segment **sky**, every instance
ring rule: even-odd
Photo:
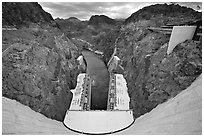
[[[114,19],[119,18],[117,19],[123,18],[127,18],[133,13],[146,6],[147,6],[159,3],[161,4],[165,3],[169,4],[169,2],[39,2],[43,9],[48,12],[52,15],[54,19],[57,18],[63,18],[65,19],[71,17],[76,17],[81,20],[89,20],[89,18],[93,15],[105,15],[109,17]],[[202,3],[200,2],[178,2],[179,5],[190,7],[195,9],[196,10],[200,10],[202,9]],[[198,4],[201,8],[201,9],[198,8]]]

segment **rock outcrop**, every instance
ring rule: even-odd
[[[106,64],[110,58],[115,45],[117,48],[117,55],[121,60],[120,64],[124,69],[124,76],[128,84],[128,92],[131,99],[131,106],[134,111],[134,116],[137,117],[151,110],[159,104],[162,103],[175,96],[181,91],[187,88],[202,72],[202,41],[196,42],[192,40],[185,41],[177,45],[171,54],[167,55],[166,52],[169,40],[169,36],[161,33],[152,32],[148,30],[148,26],[159,26],[174,22],[186,22],[199,19],[201,14],[191,9],[175,5],[160,4],[146,7],[131,15],[121,27],[112,27],[115,21],[103,16],[96,16],[96,21],[91,21],[95,17],[94,15],[88,24],[112,24],[101,28],[99,26],[97,30],[91,25],[86,26],[75,33],[83,39],[96,43],[94,50],[103,51]],[[2,47],[3,51],[2,56],[2,92],[3,96],[16,100],[30,107],[34,110],[41,113],[50,118],[62,121],[65,113],[70,104],[71,98],[70,89],[75,87],[76,83],[76,77],[79,72],[76,61],[75,61],[79,54],[80,49],[84,46],[84,42],[72,39],[73,43],[56,27],[49,24],[39,25],[39,22],[53,21],[48,15],[45,19],[39,11],[28,12],[34,19],[30,21],[28,17],[20,16],[16,16],[20,18],[15,20],[14,14],[5,14],[4,10],[7,3],[3,3],[3,22],[8,25],[14,25],[23,24],[29,22],[29,28],[24,27],[15,31],[3,31]],[[20,6],[12,9],[16,12],[23,8]],[[35,19],[36,16],[35,12],[39,13],[39,19]],[[80,46],[76,48],[75,44]],[[89,43],[86,47],[90,47]]]
[[[89,20],[88,24],[91,25],[98,25],[103,24],[114,25],[116,23],[115,20],[108,17],[104,15],[93,15],[95,16],[91,16],[91,18]]]
[[[56,18],[55,21],[63,31],[64,28],[66,31],[77,31],[82,29],[86,27],[87,23],[86,25],[86,22],[81,21],[78,19],[74,17],[69,17],[71,18],[65,19]]]
[[[137,23],[133,23],[121,28],[121,35],[117,43],[118,51],[118,55],[122,60],[121,64],[125,70],[124,74],[128,84],[128,91],[131,98],[131,104],[134,111],[135,118],[149,111],[158,105],[175,96],[181,91],[188,87],[202,72],[202,58],[201,41],[198,43],[191,40],[185,41],[176,47],[171,54],[167,55],[167,49],[168,45],[169,37],[163,34],[159,33],[150,32],[145,28],[139,27]]]
[[[111,54],[103,51],[112,51],[115,46],[117,47],[117,55],[121,60],[120,64],[124,69],[124,76],[127,81],[128,90],[131,100],[130,104],[134,111],[134,116],[138,117],[148,112],[158,105],[176,96],[181,91],[187,88],[202,72],[202,41],[196,42],[192,40],[188,40],[178,44],[171,54],[167,55],[167,49],[170,36],[162,33],[154,32],[148,30],[148,27],[158,27],[166,24],[188,22],[195,20],[201,19],[200,13],[188,8],[177,5],[157,4],[142,9],[137,12],[132,14],[118,30],[111,31],[107,37],[103,37],[103,40],[99,40],[99,49],[102,49],[104,45],[108,47],[101,50],[108,61]],[[143,14],[152,17],[142,17]],[[176,8],[178,10],[171,10]],[[108,39],[112,37],[112,40]]]
[[[77,50],[75,46],[66,38],[60,35],[54,35],[42,30],[41,35],[29,43],[28,44],[20,43],[15,43],[3,51],[2,64],[2,83],[3,81],[2,92],[3,96],[16,100],[30,107],[34,110],[41,113],[50,118],[62,121],[64,117],[65,113],[69,106],[72,96],[70,89],[75,88],[76,82],[76,77],[78,72],[77,65],[75,59],[77,56]]]
[[[145,7],[138,11],[134,13],[129,17],[125,20],[125,22],[126,24],[132,22],[136,22],[140,20],[152,20],[156,19],[159,22],[164,22],[164,23],[168,22],[175,23],[175,19],[177,18],[177,21],[181,23],[182,21],[186,21],[186,18],[190,19],[191,17],[193,21],[193,19],[200,18],[198,19],[202,18],[202,13],[198,12],[197,12],[194,10],[193,9],[178,5],[179,4],[169,4],[171,5],[165,4],[157,4],[153,5]]]
[[[35,21],[40,21],[42,16],[43,21],[49,21],[48,19],[44,18],[41,9],[36,9],[32,12],[28,12],[24,18],[20,18],[22,17],[17,15],[15,20],[10,20],[13,24],[16,19],[19,23],[30,21],[29,18],[33,18],[33,22],[30,22],[28,26],[22,26],[19,29],[10,31],[11,30],[3,30],[2,41],[3,41],[2,64],[2,95],[7,98],[14,99],[27,106],[28,106],[35,111],[43,114],[48,117],[56,120],[63,121],[67,109],[68,109],[71,102],[72,96],[70,89],[74,89],[76,85],[76,79],[79,72],[77,65],[76,59],[78,56],[78,49],[57,27],[53,26],[49,23],[35,23]],[[25,10],[31,6],[32,8],[39,7],[34,3],[4,3],[3,10],[10,8],[10,5],[14,5],[14,11]],[[7,14],[8,19],[12,18],[13,14]],[[21,9],[26,5],[28,7],[25,9]],[[52,17],[49,18],[52,20]]]
[[[70,17],[66,20],[68,20],[72,22],[78,23],[81,22],[78,18],[74,17]]]
[[[55,21],[63,33],[66,33],[64,34],[70,38],[75,37],[77,37],[83,35],[83,31],[87,26],[87,22],[85,21],[81,21],[78,19],[74,17],[69,17],[71,18],[65,19],[56,18]]]
[[[18,27],[28,25],[32,22],[33,23],[38,23],[49,22],[54,21],[51,15],[43,10],[41,6],[36,2],[3,2],[2,5],[2,22],[3,26],[5,25],[12,26],[16,26]]]

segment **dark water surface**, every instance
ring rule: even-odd
[[[109,73],[107,68],[105,64],[101,59],[97,57],[97,55],[90,51],[86,50],[85,49],[82,53],[87,63],[87,72],[90,76],[92,80],[93,79],[92,83],[91,92],[91,110],[106,110],[107,108],[108,93],[109,83]]]

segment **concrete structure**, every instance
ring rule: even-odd
[[[27,106],[24,105],[14,100],[9,99],[4,97],[2,97],[2,134],[10,134],[8,135],[15,134],[19,134],[17,135],[26,134],[30,134],[28,135],[35,134],[44,134],[48,135],[59,134],[77,134],[67,129],[63,124],[64,123],[54,120],[50,119],[41,114],[34,111]]]
[[[90,134],[104,134],[116,132],[125,128],[126,128],[131,125],[134,121],[133,114],[132,110],[129,109],[129,102],[130,100],[128,95],[127,90],[126,82],[122,74],[112,74],[110,80],[110,85],[109,89],[107,110],[90,110],[90,99],[91,89],[87,88],[88,92],[85,89],[87,84],[92,83],[85,78],[89,75],[85,74],[79,74],[77,81],[77,84],[76,89],[72,90],[73,96],[73,97],[70,108],[67,112],[64,120],[64,124],[67,128],[76,132]],[[89,95],[84,94],[87,92],[88,94]],[[87,97],[89,98],[85,99],[83,99]]]
[[[107,67],[108,65],[108,71],[111,72],[116,69],[120,60],[117,56],[113,56],[109,61]]]
[[[82,86],[84,82],[85,74],[79,74],[77,78],[77,84],[75,89],[70,91],[73,93],[72,103],[71,101],[70,109],[73,110],[81,110],[84,108],[79,104],[81,103],[82,93],[83,89]]]
[[[176,22],[172,24],[167,24],[158,28],[157,26],[157,28],[153,27],[149,27],[147,28],[151,31],[153,31],[161,33],[168,35],[171,35],[172,31],[174,26],[196,26],[196,30],[192,39],[195,41],[200,41],[202,38],[202,19],[198,19],[198,20],[189,21],[185,22]]]
[[[184,90],[176,96],[173,98],[164,103],[159,105],[154,109],[150,112],[136,119],[133,125],[129,128],[123,131],[118,133],[119,134],[130,135],[138,134],[147,135],[181,135],[201,135],[202,133],[202,75],[200,75],[192,84],[191,86]]]
[[[103,52],[102,52],[98,50],[94,51],[94,53],[98,54],[103,55]]]
[[[128,91],[127,85],[126,85],[127,83],[122,74],[115,74],[116,80],[116,104],[115,109],[118,110],[129,110],[129,105],[130,99],[127,91]]]
[[[126,128],[132,124],[134,120],[132,110],[129,109],[129,103],[130,99],[127,92],[126,80],[124,78],[122,74],[114,74],[110,71],[109,85],[108,89],[108,93],[106,97],[104,95],[106,88],[103,84],[108,82],[100,80],[108,80],[105,75],[109,74],[107,69],[102,61],[90,51],[84,51],[82,52],[87,63],[87,74],[79,74],[77,81],[76,89],[72,90],[73,97],[70,108],[67,111],[64,121],[65,126],[71,130],[81,133],[94,134],[103,134],[112,133],[122,129]],[[111,63],[116,65],[112,70],[116,69],[119,58],[114,56]],[[106,109],[100,109],[105,104],[107,104]],[[100,75],[101,71],[104,76]],[[101,86],[101,89],[97,88]],[[93,105],[95,107],[89,107]],[[91,89],[94,88],[94,90]]]
[[[149,113],[142,116],[134,121],[132,110],[129,110],[129,95],[128,97],[126,82],[123,75],[110,73],[110,78],[107,96],[107,99],[101,96],[104,92],[104,82],[101,80],[107,80],[106,77],[100,79],[102,75],[97,75],[97,73],[104,72],[101,74],[109,74],[105,68],[103,63],[90,52],[83,53],[88,61],[87,69],[88,74],[78,74],[76,89],[72,90],[73,96],[70,108],[66,113],[63,123],[68,129],[66,130],[60,122],[49,119],[42,115],[37,113],[17,102],[9,99],[3,98],[3,118],[3,134],[74,134],[70,130],[80,133],[93,134],[101,134],[114,133],[120,131],[120,134],[202,134],[202,80],[201,76],[188,88],[179,94],[174,98],[158,106]],[[99,110],[91,109],[92,102],[98,105],[107,103],[106,110]],[[92,87],[97,87],[92,92]],[[92,95],[93,93],[98,95],[98,97]],[[96,101],[90,101],[94,98]],[[94,77],[98,77],[98,79],[94,79]],[[98,84],[101,86],[96,86]]]
[[[79,56],[77,59],[77,60],[79,63],[79,65],[82,65],[83,61],[83,56]]]
[[[149,134],[150,135],[154,134],[173,135],[179,134],[180,135],[184,135],[188,134],[189,135],[195,134],[202,135],[202,78],[200,75],[192,84],[192,85],[173,98],[164,103],[159,105],[154,109],[150,112],[136,119],[133,125],[125,130],[124,130],[115,134],[132,135],[136,135],[141,134],[145,135]],[[32,110],[28,107],[21,104],[13,100],[2,97],[2,134],[50,134],[68,134],[66,135],[74,134],[78,134],[65,128],[62,123],[55,120],[49,119],[42,115]]]
[[[64,123],[67,127],[69,129],[79,133],[88,134],[104,134],[113,133],[124,129],[130,126],[134,122],[133,113],[131,110],[123,111],[108,111],[100,110],[96,110],[94,111],[67,111],[67,113],[64,120]]]
[[[83,56],[79,56],[77,59],[78,63],[79,63],[78,68],[82,73],[84,71],[85,73],[86,69],[86,62],[85,64]]]
[[[75,89],[70,91],[73,93],[73,96],[69,110],[90,110],[91,96],[91,85],[90,78],[87,74],[83,73],[81,74],[79,74],[77,78],[77,84]]]
[[[129,110],[129,104],[130,100],[127,90],[126,81],[123,76],[122,74],[111,74],[110,77],[109,89],[108,102],[107,110]]]
[[[183,42],[188,39],[190,39],[190,41],[193,37],[196,30],[197,26],[174,26],[172,31],[168,46],[167,53],[168,54],[170,54],[176,46],[178,44]]]

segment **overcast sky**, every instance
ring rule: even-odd
[[[133,13],[146,6],[153,5],[151,4],[156,4],[156,2],[39,2],[39,3],[43,8],[44,10],[48,12],[52,15],[54,19],[58,17],[60,18],[64,18],[65,19],[71,17],[76,17],[81,20],[89,20],[89,18],[93,15],[105,15],[115,19],[116,18],[126,18],[130,16]],[[202,7],[202,3],[200,2],[179,2],[180,5],[190,7],[196,9],[194,10],[198,10],[198,4],[201,8]],[[166,3],[164,2],[158,2],[161,3]]]

